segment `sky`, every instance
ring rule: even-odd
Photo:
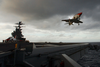
[[[21,28],[23,29],[22,31],[25,38],[31,42],[99,42],[100,40],[100,5],[100,0],[86,0],[88,1],[80,0],[0,0],[0,41],[6,39],[11,36],[11,32],[15,30],[14,25],[15,27],[15,23],[17,23],[20,21],[21,21],[26,24],[22,26],[25,26]],[[81,12],[83,13],[80,20],[84,22],[79,25],[74,23],[75,24],[70,26],[66,24],[65,23],[65,22],[60,20],[66,19],[70,19],[76,14],[78,13]]]

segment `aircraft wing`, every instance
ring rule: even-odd
[[[70,22],[74,22],[74,19],[70,19],[66,20],[61,20],[63,21]]]
[[[81,21],[79,21],[79,23],[84,23]]]

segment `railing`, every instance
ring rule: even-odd
[[[71,58],[65,54],[62,54],[62,57],[61,57],[64,62],[64,67],[83,67],[81,66],[75,61]]]

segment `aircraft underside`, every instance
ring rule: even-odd
[[[79,23],[83,23],[83,22],[76,19],[71,19],[69,20],[63,20],[61,21],[66,21],[67,23],[65,24],[73,25],[73,23],[77,23],[79,26],[80,24]]]

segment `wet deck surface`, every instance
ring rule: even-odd
[[[82,67],[100,67],[100,50],[96,51],[97,50],[89,50],[87,54],[82,57],[78,62]]]

